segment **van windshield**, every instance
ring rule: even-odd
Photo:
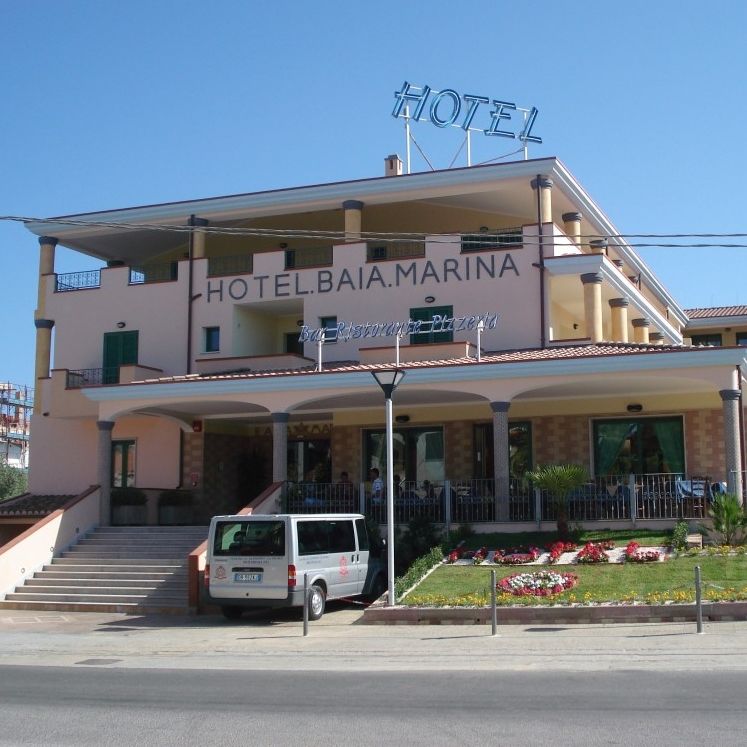
[[[224,521],[216,523],[213,551],[213,556],[285,556],[285,521]]]

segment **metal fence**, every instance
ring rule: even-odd
[[[707,517],[710,503],[716,495],[726,490],[725,484],[706,477],[669,473],[596,477],[571,493],[566,503],[567,519],[572,522],[607,522],[617,520],[632,522],[647,519],[701,519]],[[414,519],[425,518],[440,524],[489,523],[499,521],[504,513],[505,500],[496,500],[494,479],[467,478],[434,483],[405,481],[396,486],[393,504],[395,524],[406,524]],[[387,522],[386,494],[372,495],[370,485],[365,483],[330,484],[310,483],[287,483],[283,492],[284,509],[296,513],[361,512],[382,524]],[[507,501],[507,519],[511,522],[555,522],[558,517],[558,505],[547,492],[534,489],[526,480],[510,479]]]
[[[129,280],[129,285],[176,281],[178,278],[178,262],[173,262],[152,264],[130,267]]]
[[[425,238],[419,241],[377,242],[367,242],[367,261],[378,261],[409,258],[420,258],[425,257]]]
[[[474,234],[464,234],[461,238],[461,251],[465,253],[495,249],[500,249],[508,246],[523,245],[523,231],[521,226],[508,228],[484,231]]]
[[[87,271],[59,274],[56,277],[55,292],[66,292],[100,287],[101,281],[101,275],[100,270]]]
[[[119,367],[108,367],[104,368],[96,368],[73,370],[67,371],[66,378],[66,387],[69,389],[75,389],[93,386],[101,386],[105,384],[115,384],[119,383]]]
[[[208,257],[208,276],[214,277],[253,273],[253,254],[243,254],[243,255],[221,256]]]
[[[300,269],[309,267],[326,266],[333,264],[333,249],[331,245],[326,247],[322,247],[298,249],[290,249],[285,251],[285,270]]]

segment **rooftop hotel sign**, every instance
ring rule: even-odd
[[[401,89],[395,92],[395,105],[391,115],[396,118],[406,118],[416,122],[428,119],[434,125],[441,128],[450,126],[459,127],[467,132],[481,132],[485,135],[518,139],[525,144],[529,142],[542,143],[542,138],[531,134],[538,112],[537,108],[521,109],[515,103],[482,95],[468,94],[461,94],[449,88],[437,91],[427,85],[418,86],[405,81]],[[520,111],[525,113],[523,125],[520,130],[507,124],[512,120],[512,112]],[[411,103],[414,109],[410,109]]]

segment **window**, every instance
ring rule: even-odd
[[[736,332],[736,344],[739,346],[747,346],[747,331]]]
[[[594,421],[594,462],[596,476],[626,476],[630,474],[674,473],[681,475],[684,471],[684,442],[682,417],[677,417],[653,418],[624,418]]]
[[[419,344],[453,342],[453,331],[433,331],[433,317],[437,315],[443,318],[451,319],[453,316],[453,306],[441,306],[439,307],[432,307],[414,308],[410,309],[410,318],[414,321],[418,321],[422,322],[421,331],[410,335],[410,344]],[[440,329],[440,323],[437,329]]]
[[[426,480],[436,483],[442,482],[445,478],[443,428],[439,427],[419,428],[396,428],[393,433],[393,452],[394,472],[401,480],[422,482]],[[364,443],[364,463],[365,471],[372,467],[377,467],[383,480],[386,473],[386,434],[384,430],[373,430],[365,432]]]
[[[215,327],[203,327],[204,337],[204,352],[208,353],[211,352],[218,352],[220,349],[220,327],[215,326]]]
[[[356,548],[353,524],[353,520],[304,520],[297,523],[298,549],[298,555],[322,554],[331,552],[336,553],[355,552]]]
[[[281,557],[285,555],[285,521],[255,521],[247,522],[225,521],[216,523],[213,551],[214,556],[227,556],[234,555],[268,557]]]
[[[319,324],[320,328],[325,328],[325,342],[330,343],[337,343],[337,316],[326,316],[320,318]]]
[[[111,486],[116,488],[133,487],[135,483],[136,455],[135,444],[135,440],[122,440],[118,441],[112,441],[112,475]]]
[[[301,355],[302,356],[304,352],[303,344],[299,340],[299,335],[296,331],[292,333],[285,333],[284,338],[284,352],[291,354]]]
[[[722,346],[722,335],[719,333],[709,333],[705,334],[691,335],[692,345],[718,346]]]

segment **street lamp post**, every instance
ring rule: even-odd
[[[387,606],[394,606],[395,602],[394,583],[395,574],[394,565],[394,484],[392,396],[394,391],[405,376],[405,372],[398,368],[372,371],[372,374],[384,393],[386,405],[386,436],[387,472],[386,495],[387,517],[387,563],[388,583]]]

